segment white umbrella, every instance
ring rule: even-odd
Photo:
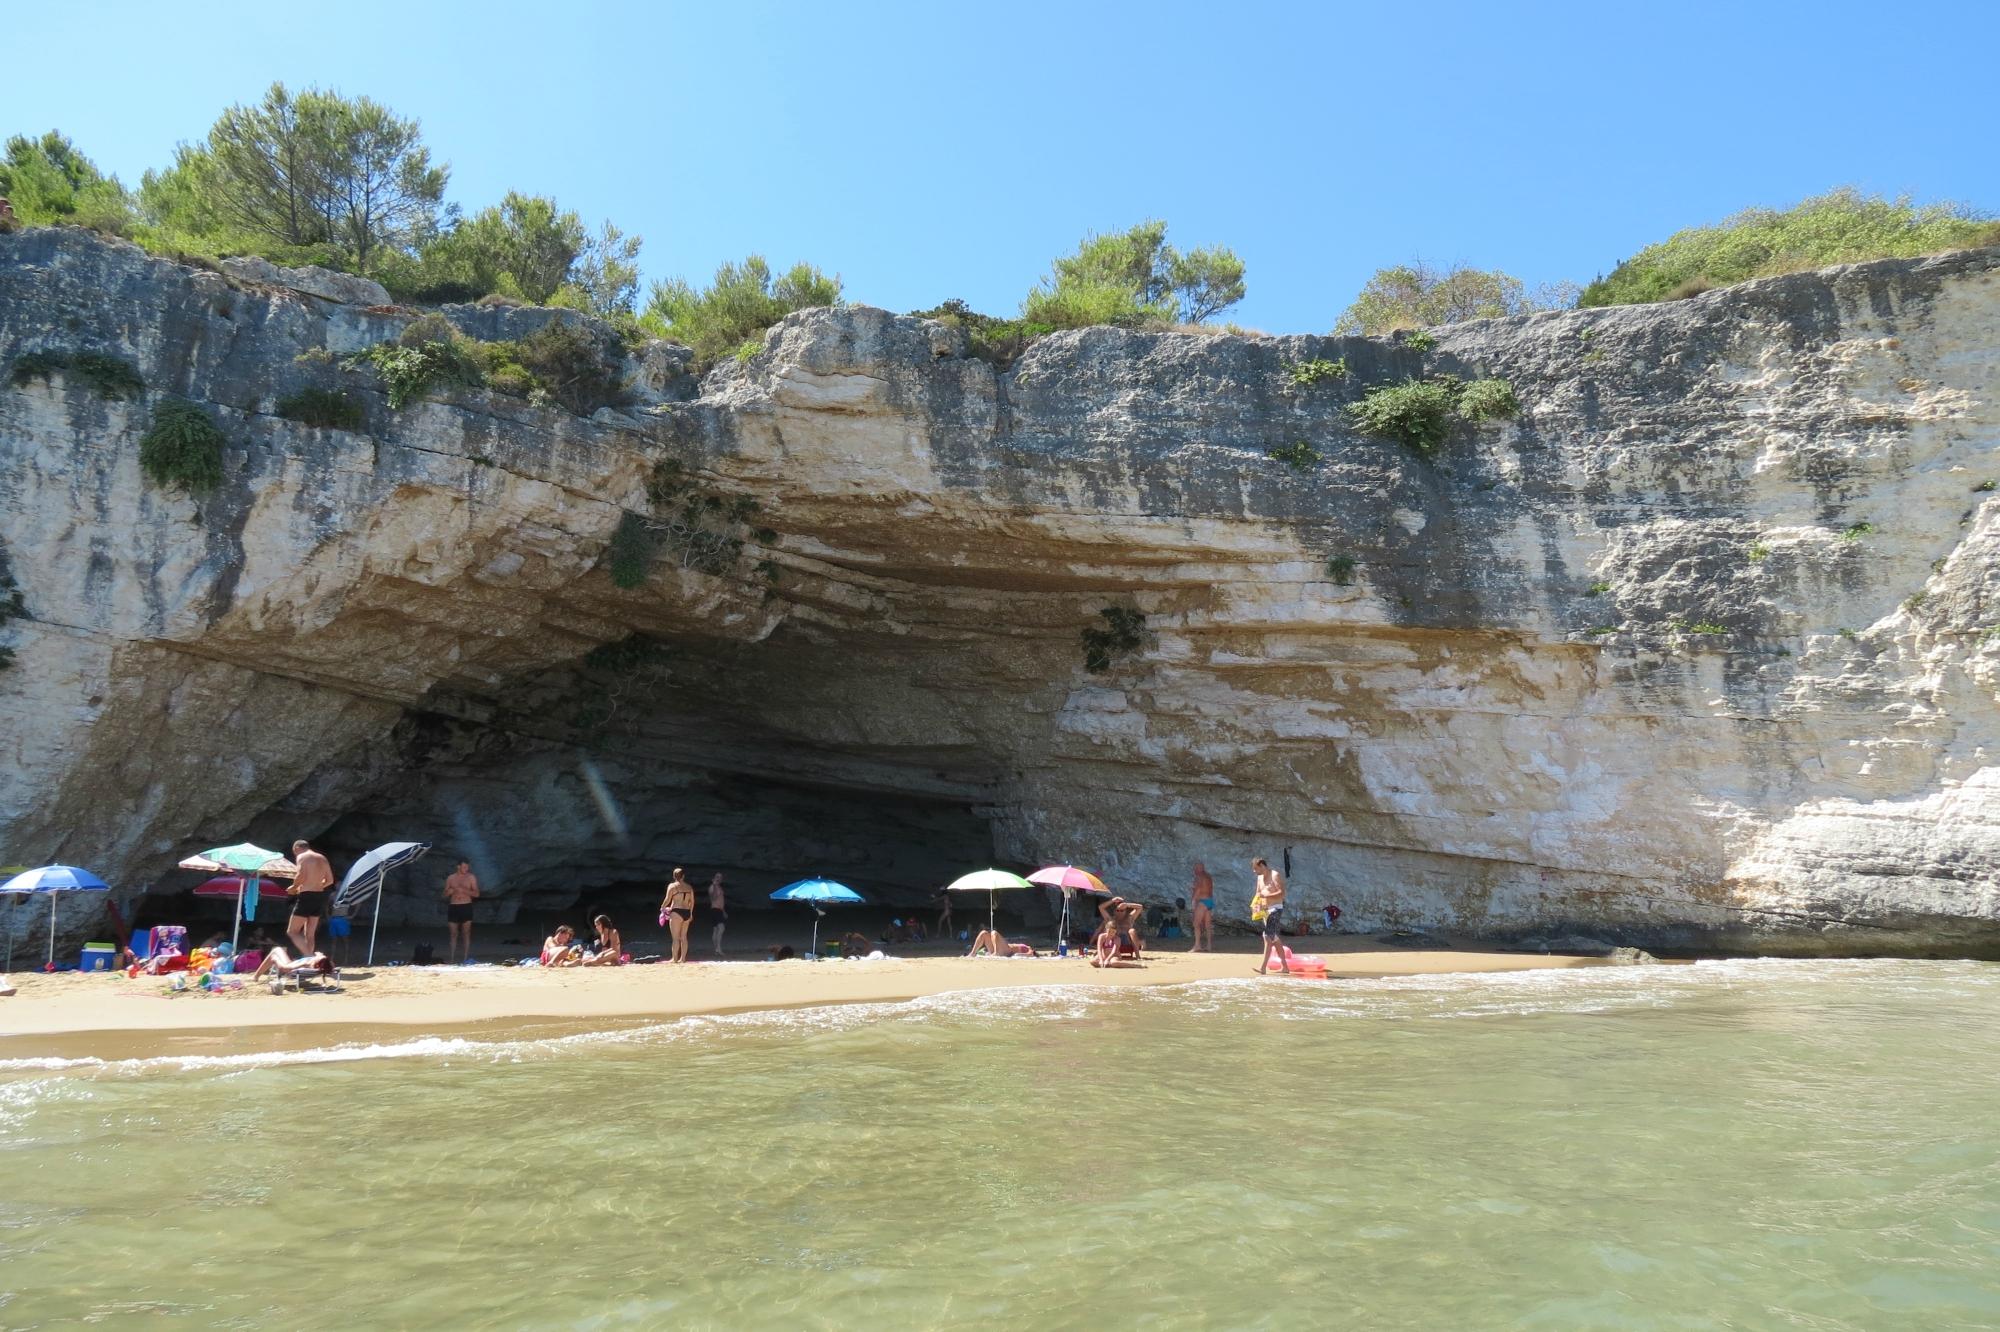
[[[412,862],[430,850],[431,844],[415,842],[393,842],[379,846],[356,860],[352,865],[336,891],[333,901],[334,912],[352,914],[352,908],[366,903],[372,894],[375,902],[367,963],[372,966],[373,952],[378,931],[382,888],[387,871]]]
[[[990,868],[964,875],[947,885],[945,891],[987,891],[989,895],[989,932],[994,932],[995,902],[997,891],[1001,889],[1032,888],[1037,886],[1017,874]]]

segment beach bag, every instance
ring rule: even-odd
[[[413,950],[412,965],[419,966],[428,966],[435,965],[435,956],[434,945],[427,943],[418,943]]]

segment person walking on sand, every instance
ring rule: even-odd
[[[1213,951],[1213,912],[1215,904],[1213,879],[1202,861],[1196,861],[1193,867],[1192,904],[1192,921],[1193,944],[1190,951]]]
[[[719,871],[712,876],[708,889],[709,907],[714,919],[711,932],[713,954],[719,958],[724,956],[722,941],[728,920],[723,874]]]
[[[473,903],[480,895],[479,884],[467,861],[461,859],[456,869],[444,882],[443,895],[447,905],[448,939],[448,962],[470,961],[470,942],[474,917]]]
[[[1257,887],[1251,905],[1253,919],[1260,919],[1263,933],[1263,951],[1257,971],[1260,975],[1264,974],[1275,956],[1281,970],[1289,975],[1291,971],[1283,953],[1282,926],[1287,888],[1282,873],[1272,869],[1264,858],[1258,856],[1252,863]]]
[[[324,915],[327,890],[335,883],[330,864],[324,855],[312,849],[307,841],[300,839],[293,842],[292,851],[297,873],[289,893],[293,898],[293,905],[286,932],[300,956],[317,953],[316,940],[319,923]]]
[[[683,868],[675,867],[661,906],[661,914],[670,931],[672,942],[668,961],[675,964],[686,963],[687,957],[689,928],[693,915],[695,903],[695,891]]]
[[[952,922],[952,904],[951,893],[940,889],[936,895],[935,904],[939,909],[935,933],[940,938],[948,941],[953,937]]]

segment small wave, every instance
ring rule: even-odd
[[[1935,988],[1942,982],[2000,986],[2000,968],[1986,964],[1897,960],[1748,958],[1708,960],[1689,965],[1549,969],[1509,972],[1466,972],[1335,979],[1287,984],[1249,976],[1113,989],[1056,983],[949,992],[902,1001],[838,1004],[703,1015],[550,1036],[474,1037],[425,1035],[399,1040],[237,1054],[147,1056],[123,1059],[48,1056],[0,1059],[0,1075],[29,1075],[0,1085],[15,1105],[60,1081],[31,1075],[139,1076],[163,1072],[237,1073],[289,1066],[392,1060],[453,1058],[513,1062],[590,1047],[637,1046],[761,1033],[833,1033],[893,1020],[1081,1020],[1114,1004],[1172,1005],[1198,1015],[1251,1011],[1288,1020],[1462,1018],[1598,1012],[1670,1004],[1691,994],[1749,984],[1864,982],[1876,993]]]

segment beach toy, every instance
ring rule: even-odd
[[[1304,955],[1296,954],[1288,947],[1284,947],[1281,952],[1290,971],[1312,978],[1325,978],[1327,967],[1325,959],[1318,955]]]

